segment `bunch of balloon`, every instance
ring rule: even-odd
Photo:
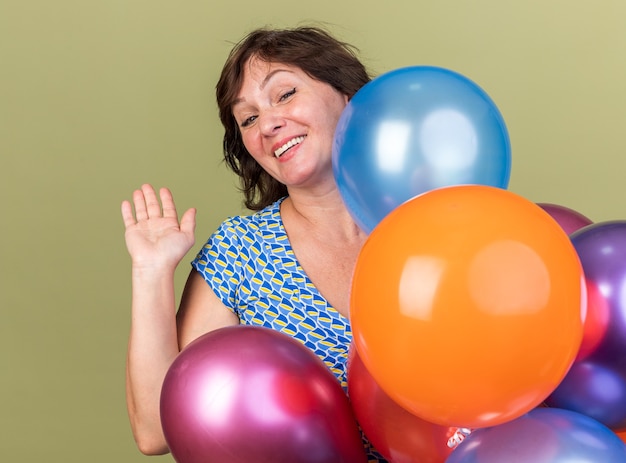
[[[438,425],[426,421],[412,414],[394,402],[378,385],[366,369],[353,344],[349,352],[347,371],[348,393],[357,420],[363,431],[377,451],[391,463],[413,463],[417,460],[421,463],[444,463],[447,457],[455,446],[454,437],[460,432],[458,428]]]
[[[531,462],[570,463],[621,463],[626,461],[626,446],[615,433],[599,422],[585,415],[573,411],[553,408],[538,408],[514,420],[494,427],[476,430],[463,441],[450,455],[445,463],[527,463]]]
[[[448,69],[429,66],[413,66],[394,70],[379,76],[361,88],[348,103],[337,124],[333,145],[333,172],[342,197],[357,224],[368,233],[390,212],[408,199],[435,188],[463,184],[480,184],[502,188],[507,188],[510,176],[511,156],[509,135],[500,111],[483,89],[466,77]]]
[[[573,233],[570,238],[581,260],[587,287],[587,314],[582,346],[574,364],[562,382],[546,401],[549,406],[572,410],[589,416],[617,431],[626,429],[626,302],[625,294],[626,272],[626,221],[615,220],[591,224]]]
[[[255,326],[233,326],[212,331],[195,340],[182,350],[167,372],[161,392],[161,423],[166,440],[173,457],[179,463],[204,463],[210,461],[225,463],[271,462],[276,463],[365,463],[367,459],[361,437],[348,399],[335,377],[315,354],[293,338],[274,330]]]
[[[458,185],[431,190],[407,201],[390,212],[371,232],[359,255],[353,277],[350,311],[355,347],[368,372],[391,399],[411,413],[433,424],[473,428],[493,426],[512,420],[537,407],[562,381],[578,354],[583,333],[584,287],[581,263],[569,237],[550,215],[534,203],[504,189],[482,185]]]

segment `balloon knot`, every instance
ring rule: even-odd
[[[447,446],[450,448],[456,448],[465,438],[471,434],[471,429],[467,428],[457,428],[453,435],[448,439]]]

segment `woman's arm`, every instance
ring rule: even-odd
[[[165,374],[182,347],[199,335],[224,325],[239,323],[236,315],[225,307],[198,273],[192,270],[182,298],[180,311],[176,312],[174,273],[178,264],[194,244],[195,210],[191,209],[184,213],[179,223],[175,206],[170,192],[166,189],[160,189],[160,203],[153,188],[144,184],[141,189],[133,193],[134,213],[131,203],[127,201],[122,202],[122,215],[126,229],[125,235],[127,247],[132,261],[132,293],[131,326],[128,347],[126,377],[126,391],[128,412],[134,437],[141,452],[145,454],[162,454],[168,451],[161,427],[159,407],[161,388]]]
[[[126,383],[127,406],[133,434],[138,447],[142,453],[150,455],[168,453],[161,427],[159,410],[160,390],[166,372],[179,351],[176,330],[173,273],[169,277],[166,271],[150,273],[133,269],[132,317],[127,356]]]
[[[159,320],[159,314],[145,314],[141,321],[136,317],[134,312],[128,351],[127,374],[127,403],[132,430],[138,447],[143,454],[152,455],[167,453],[168,449],[161,427],[159,406],[161,388],[165,374],[179,351],[196,338],[212,330],[240,323],[238,317],[219,300],[213,291],[198,272],[192,269],[187,281],[179,310],[175,318],[173,312]],[[159,288],[155,287],[154,295],[159,295]],[[169,283],[164,281],[162,287],[166,287]],[[140,303],[132,306],[141,307]]]

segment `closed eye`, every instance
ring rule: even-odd
[[[285,93],[280,96],[279,101],[284,101],[288,99],[296,93],[296,88],[293,88],[293,89]]]
[[[241,122],[240,126],[243,128],[247,127],[253,123],[256,120],[257,116],[250,116]]]

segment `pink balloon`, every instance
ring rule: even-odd
[[[294,339],[271,329],[253,326],[232,326],[207,333],[188,345],[175,360],[166,374],[161,394],[161,420],[165,437],[173,457],[179,463],[205,463],[211,461],[223,463],[365,463],[366,459],[363,443],[347,397],[336,378],[314,353]]]
[[[593,223],[589,218],[574,210],[564,206],[548,203],[536,203],[555,220],[568,235],[570,235],[577,230]]]

